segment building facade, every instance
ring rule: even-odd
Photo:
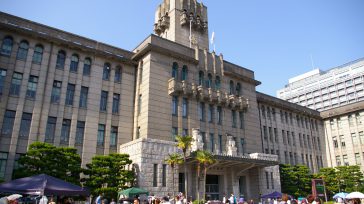
[[[319,114],[315,111],[256,92],[256,86],[261,83],[255,79],[253,71],[224,60],[223,56],[209,51],[207,7],[195,1],[166,0],[157,7],[154,29],[155,35],[150,35],[131,52],[3,13],[0,22],[1,53],[0,58],[0,130],[0,176],[9,179],[20,155],[26,153],[28,145],[35,141],[47,142],[55,145],[77,147],[84,166],[94,155],[115,152],[128,153],[133,161],[133,167],[137,176],[137,185],[157,195],[163,195],[184,190],[184,177],[188,180],[188,194],[196,198],[198,189],[206,189],[206,195],[211,199],[221,199],[224,194],[243,195],[247,198],[257,198],[262,194],[280,191],[278,163],[307,164],[314,173],[324,165],[322,146],[322,127]],[[174,171],[164,162],[170,153],[179,151],[175,146],[175,135],[193,135],[194,141],[187,162],[187,173],[181,168]],[[197,176],[197,164],[193,151],[204,149],[214,154],[217,162],[208,168],[205,186]],[[268,120],[268,109],[283,116]],[[274,141],[267,137],[267,131],[276,135]],[[282,138],[275,134],[275,130],[284,133]],[[301,122],[293,122],[292,117],[296,117]]]
[[[334,68],[324,71],[317,69],[289,79],[289,84],[282,89],[277,91],[277,97],[288,101],[320,111],[338,107],[348,104],[364,100],[364,87],[363,83],[364,69],[364,58],[359,59]]]

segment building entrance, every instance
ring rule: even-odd
[[[246,192],[246,177],[244,176],[240,176],[239,179],[239,189],[240,197],[242,194],[245,199],[247,195]]]
[[[206,178],[206,199],[209,200],[219,200],[219,176],[217,175],[207,175]]]

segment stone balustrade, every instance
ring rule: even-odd
[[[200,101],[205,101],[210,103],[228,107],[232,109],[241,110],[247,109],[249,106],[249,101],[243,96],[229,95],[228,93],[221,90],[216,90],[212,88],[207,88],[201,85],[197,85],[194,83],[190,83],[186,80],[182,81],[177,80],[173,78],[168,80],[168,94],[172,96],[177,96],[181,95],[185,97],[192,97],[197,99]]]

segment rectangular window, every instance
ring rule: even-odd
[[[348,157],[347,155],[343,155],[343,162],[345,166],[349,166]]]
[[[19,137],[21,137],[28,138],[29,136],[31,122],[32,118],[32,114],[30,113],[26,113],[24,112],[22,116],[22,118],[20,126]]]
[[[285,132],[287,133],[287,141],[289,145],[291,144],[290,137],[290,132],[289,131]]]
[[[337,166],[341,166],[341,160],[340,156],[336,156],[336,162]]]
[[[178,114],[178,98],[177,96],[173,96],[172,99],[172,115],[177,116]]]
[[[333,138],[332,136],[333,142],[333,144],[334,148],[338,148],[338,143],[337,138],[335,135]]]
[[[104,146],[105,132],[105,125],[103,124],[99,124],[98,127],[97,143],[97,146]]]
[[[8,153],[2,152],[0,152],[0,178],[3,179],[4,179],[6,167],[8,157]]]
[[[362,115],[361,117],[360,113],[356,113],[355,115],[357,124],[360,125],[358,124],[362,124]]]
[[[302,136],[300,132],[299,135],[299,144],[302,148]]]
[[[240,129],[244,129],[244,113],[243,112],[239,112],[240,125]]]
[[[62,82],[58,81],[54,81],[52,91],[51,98],[51,102],[54,103],[59,103],[60,101],[61,90]]]
[[[200,102],[198,107],[199,119],[200,121],[204,121],[205,119],[205,104],[202,102]]]
[[[107,110],[107,106],[108,92],[106,91],[102,91],[101,94],[100,107],[100,111],[105,111]]]
[[[153,164],[153,187],[157,187],[158,173],[158,164]]]
[[[222,135],[218,135],[219,141],[219,149],[220,155],[222,153],[223,149],[223,144],[221,143],[223,143],[222,139]]]
[[[115,70],[114,82],[120,83],[121,81],[121,74],[122,76],[121,72],[123,70],[119,67],[118,66]]]
[[[50,117],[49,115],[46,128],[45,138],[45,142],[52,143],[53,143],[55,135],[56,124],[57,118],[55,117]]]
[[[114,149],[117,145],[118,132],[118,128],[117,126],[113,126],[111,127],[110,142],[110,147],[114,147]]]
[[[214,140],[214,133],[210,133],[210,150],[213,154],[214,150],[214,145],[215,147]]]
[[[292,139],[293,146],[296,146],[295,135],[295,134],[296,133],[292,132],[291,131]]]
[[[187,98],[183,98],[182,107],[182,115],[183,117],[187,117],[188,115],[188,102]]]
[[[266,180],[267,189],[269,189],[269,173],[267,172],[265,172]]]
[[[278,143],[278,133],[277,128],[274,128],[274,138],[276,143]]]
[[[283,144],[286,144],[286,137],[285,132],[286,131],[282,130],[282,134]]]
[[[265,126],[263,126],[263,134],[264,140],[268,140],[267,131],[267,127]]]
[[[81,89],[80,95],[79,106],[81,108],[87,108],[88,91],[88,87],[86,87],[82,86]]]
[[[231,115],[232,113],[232,127],[234,128],[238,127],[237,126],[236,111],[232,110]]]
[[[76,131],[75,144],[78,145],[84,144],[83,143],[84,138],[85,122],[83,121],[77,121],[77,127]]]
[[[272,108],[272,113],[273,121],[276,121],[276,115],[275,110],[276,109]]]
[[[0,69],[0,95],[2,95],[5,81],[7,71],[3,69]]]
[[[222,108],[223,107],[219,106],[217,108],[217,122],[220,126],[222,123]]]
[[[37,85],[38,81],[38,77],[34,76],[31,75],[29,78],[27,87],[26,96],[27,98],[31,98],[34,99],[36,95]]]
[[[346,147],[344,136],[345,135],[340,135],[339,137],[340,139],[341,147],[344,148]]]
[[[167,166],[168,165],[164,164],[162,166],[162,186],[165,187],[166,187],[166,180],[167,170]]]
[[[209,123],[213,123],[213,118],[214,114],[213,116],[214,109],[213,105],[209,105],[208,116],[208,121]]]
[[[20,92],[22,79],[23,75],[20,73],[14,72],[13,75],[10,88],[10,93],[8,94],[13,95],[19,96]]]
[[[69,142],[70,132],[71,120],[67,119],[63,119],[62,125],[61,134],[60,142],[63,144],[68,144]]]
[[[12,133],[13,129],[14,122],[16,113],[15,111],[7,110],[6,110],[3,121],[2,130],[2,135],[4,136],[8,136],[10,137]]]
[[[75,86],[76,85],[72,84],[69,83],[67,87],[66,98],[65,105],[69,105],[72,106],[73,104],[75,90]]]
[[[272,128],[270,127],[268,127],[269,137],[270,141],[273,142],[273,137]]]
[[[273,172],[270,172],[271,176],[271,181],[272,189],[274,189],[274,181]]]
[[[307,147],[307,143],[305,134],[303,134],[303,139],[304,147]]]
[[[176,141],[176,137],[178,134],[178,128],[176,127],[172,127],[171,133],[172,141]]]
[[[120,98],[120,94],[115,94],[114,92],[113,97],[113,102],[112,109],[112,113],[117,114],[115,113],[119,113]]]
[[[361,161],[360,154],[359,153],[355,153],[355,157],[356,165],[361,165]]]

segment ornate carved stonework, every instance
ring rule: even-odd
[[[228,135],[227,134],[226,150],[227,155],[236,156],[237,156],[237,148],[235,142],[235,141],[232,136]]]
[[[193,143],[192,141],[191,151],[203,150],[204,143],[203,142],[202,136],[199,129],[197,128],[193,128],[192,131]]]

